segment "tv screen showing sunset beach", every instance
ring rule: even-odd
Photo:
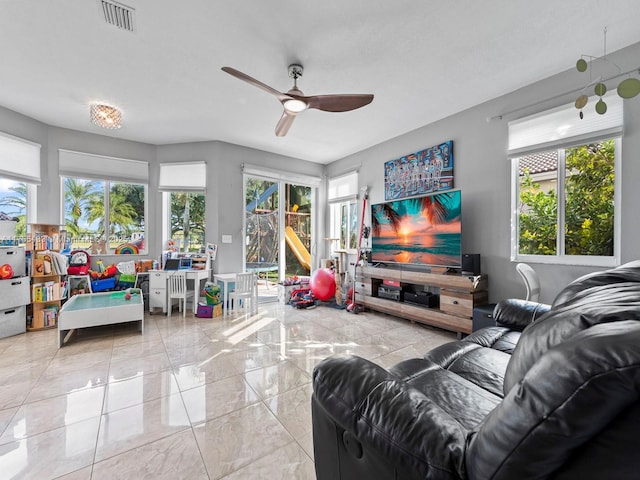
[[[434,266],[461,267],[461,192],[457,190],[372,205],[371,213],[372,233],[372,262],[417,264]]]

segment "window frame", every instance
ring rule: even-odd
[[[358,235],[359,235],[357,221],[358,207],[357,196],[350,199],[343,199],[342,201],[330,203],[330,238],[338,238],[340,243],[342,240],[341,232],[341,227],[343,219],[343,211],[345,211],[344,219],[346,227],[345,238],[345,246],[344,248],[339,245],[337,249],[332,248],[332,251],[345,251],[350,254],[357,254],[357,247],[351,248],[349,244],[351,236],[351,216],[355,211],[356,219],[356,231],[354,232],[356,236],[356,244]]]
[[[72,178],[77,180],[102,182],[104,190],[104,206],[105,212],[104,216],[105,232],[109,232],[110,228],[110,198],[111,188],[113,184],[120,184],[139,185],[144,188],[144,240],[143,248],[135,255],[143,256],[148,254],[149,250],[148,244],[149,220],[149,184],[133,181],[124,181],[120,179],[113,179],[105,178],[101,179],[95,178],[84,178],[80,175],[65,174],[60,176],[61,225],[66,225],[65,178]],[[106,236],[108,255],[116,255],[115,250],[119,244],[113,246],[110,244],[109,233]]]
[[[566,149],[576,147],[603,140],[602,132],[594,132],[593,137],[576,139],[541,151],[558,150],[557,181],[557,191],[558,211],[556,221],[558,234],[556,240],[556,255],[536,255],[519,253],[519,189],[520,182],[519,171],[519,158],[528,154],[524,151],[511,159],[511,261],[516,262],[604,267],[613,267],[620,264],[621,228],[621,181],[622,135],[613,135],[606,139],[614,140],[615,153],[614,158],[614,195],[613,256],[565,255],[565,235],[564,231],[566,202],[565,173]]]
[[[346,226],[345,239],[345,248],[341,248],[340,243],[335,250],[332,243],[331,248],[332,252],[339,251],[345,251],[349,254],[357,254],[358,220],[358,171],[354,170],[328,179],[327,193],[329,208],[330,225],[329,232],[330,238],[337,238],[342,242],[341,227],[343,220]],[[350,248],[351,228],[351,216],[355,214],[355,225],[356,247]],[[345,212],[344,218],[343,211]]]

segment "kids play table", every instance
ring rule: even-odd
[[[126,298],[127,291],[107,292],[75,295],[65,303],[59,313],[58,330],[59,348],[64,344],[65,338],[70,331],[75,329],[96,326],[139,321],[141,334],[144,327],[144,307],[142,293],[138,289],[132,293],[130,299]]]

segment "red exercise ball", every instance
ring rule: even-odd
[[[322,301],[327,301],[334,297],[336,289],[335,278],[332,270],[325,268],[317,269],[312,276],[310,282],[310,287],[315,297]]]

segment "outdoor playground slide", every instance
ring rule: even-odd
[[[289,225],[285,229],[285,234],[286,242],[293,252],[302,266],[309,270],[312,268],[310,263],[311,259],[310,254],[305,247],[293,229]]]

